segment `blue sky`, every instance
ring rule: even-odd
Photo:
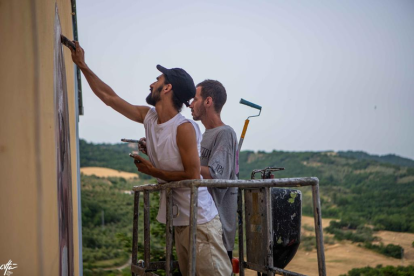
[[[134,104],[144,104],[150,85],[159,74],[155,67],[158,63],[166,67],[181,67],[191,74],[196,84],[208,78],[221,81],[227,89],[228,99],[222,113],[222,119],[240,135],[245,119],[257,111],[239,104],[240,97],[263,106],[261,117],[252,118],[242,149],[270,151],[274,149],[287,151],[362,150],[372,154],[395,154],[414,159],[414,31],[414,1],[176,1],[77,1],[79,37],[81,45],[85,50],[87,63],[96,74],[113,88],[121,97]],[[83,95],[85,114],[80,120],[80,137],[88,141],[114,143],[123,138],[138,138],[144,136],[144,126],[128,120],[103,104],[92,92],[83,77]],[[183,115],[191,118],[190,111],[184,107]]]

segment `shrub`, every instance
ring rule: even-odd
[[[390,266],[382,267],[382,265],[379,265],[375,268],[368,267],[360,268],[355,268],[351,270],[346,274],[340,276],[384,276],[382,275],[391,276],[407,276],[414,275],[414,266],[409,266],[405,267],[401,266],[396,267]]]
[[[402,259],[404,250],[401,246],[392,244],[389,244],[385,246],[381,243],[380,245],[374,245],[370,243],[365,243],[364,246],[365,247],[369,249],[373,250],[381,254],[391,257],[399,259]]]

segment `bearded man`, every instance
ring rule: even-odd
[[[76,41],[76,49],[72,50],[72,58],[84,75],[92,90],[104,103],[131,120],[143,124],[146,132],[148,161],[137,155],[134,161],[139,171],[157,178],[159,184],[188,179],[200,179],[200,169],[199,150],[201,138],[201,133],[196,123],[180,114],[183,103],[189,106],[189,100],[195,96],[195,87],[192,77],[184,70],[179,68],[167,69],[157,64],[157,69],[162,73],[150,87],[150,92],[145,101],[154,107],[130,104],[117,95],[110,87],[97,77],[85,63],[84,51]],[[217,209],[211,196],[205,187],[200,187],[198,191],[197,226],[197,251],[196,274],[200,276],[205,275],[231,275],[231,269],[221,237],[221,226]],[[173,224],[175,228],[175,240],[179,266],[183,275],[188,275],[189,229],[189,218],[190,188],[178,188],[173,190],[173,201],[178,210],[179,216],[173,219]],[[166,223],[166,202],[165,193],[161,191],[160,204],[157,220],[162,223]]]

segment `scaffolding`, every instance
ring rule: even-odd
[[[189,188],[191,191],[190,196],[189,243],[191,249],[189,253],[189,272],[191,276],[195,276],[196,260],[196,239],[197,217],[198,187],[219,188],[238,187],[238,221],[239,243],[239,262],[240,276],[244,276],[244,269],[246,268],[270,275],[276,275],[274,274],[296,276],[301,274],[279,268],[273,266],[273,254],[272,247],[273,243],[272,226],[272,217],[270,211],[270,198],[266,196],[264,202],[266,213],[266,223],[267,227],[265,228],[267,255],[264,265],[250,262],[244,260],[243,198],[243,194],[246,190],[262,188],[266,191],[266,195],[269,195],[269,189],[275,187],[282,188],[311,186],[317,251],[318,269],[320,276],[325,276],[326,272],[323,239],[323,234],[319,190],[319,179],[315,177],[307,177],[303,178],[264,179],[258,180],[202,180],[198,179],[192,180],[187,180],[162,184],[150,184],[133,187],[134,199],[133,238],[131,271],[133,276],[138,275],[144,275],[149,276],[158,275],[152,272],[158,269],[165,270],[167,276],[172,275],[172,271],[178,267],[178,262],[173,260],[172,252],[173,242],[173,212],[172,189],[177,188]],[[150,262],[150,206],[149,193],[165,190],[166,198],[166,262]],[[143,262],[138,263],[137,255],[138,253],[138,222],[140,193],[143,192],[144,202],[144,258]],[[250,237],[246,235],[246,241]]]

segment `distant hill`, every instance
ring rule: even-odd
[[[280,151],[264,152],[242,151],[239,158],[241,179],[250,179],[251,170],[269,167],[285,167],[285,171],[275,172],[275,178],[314,176],[320,178],[322,213],[323,217],[338,218],[357,225],[366,223],[374,225],[376,229],[404,232],[414,232],[414,172],[414,168],[410,166],[396,165],[402,162],[414,162],[414,161],[396,156],[372,156],[362,152],[357,154],[350,152],[341,153],[329,152],[286,152]],[[105,167],[130,172],[136,172],[136,168],[128,155],[131,150],[127,144],[93,144],[80,140],[80,153],[81,167]],[[303,213],[308,215],[312,214],[310,189],[303,187]],[[148,176],[141,174],[139,178],[143,179]],[[376,158],[382,159],[378,162]]]
[[[263,152],[243,151],[240,155],[240,178],[250,178],[250,172],[254,169],[264,168],[268,166],[277,167],[285,167],[285,171],[275,172],[275,178],[292,177],[315,176],[320,179],[322,212],[324,217],[339,218],[356,225],[367,223],[373,225],[378,229],[403,232],[414,232],[414,173],[414,168],[399,166],[387,163],[381,163],[374,160],[358,159],[350,157],[345,157],[333,152],[290,152],[274,151],[269,153]],[[304,189],[303,210],[303,214],[312,215],[309,189]]]
[[[414,167],[414,160],[398,156],[394,154],[382,155],[383,156],[375,155],[371,155],[365,152],[361,151],[339,151],[338,154],[340,156],[353,158],[361,160],[374,160],[383,163],[397,165],[397,166]]]
[[[130,172],[139,174],[140,179],[148,179],[152,178],[144,174],[139,173],[131,158],[128,154],[133,151],[138,151],[138,149],[129,147],[128,143],[110,144],[99,144],[89,143],[82,139],[79,140],[80,156],[80,167],[100,167],[109,168],[121,171]]]

